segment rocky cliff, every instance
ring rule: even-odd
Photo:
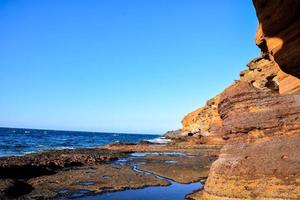
[[[174,131],[170,131],[165,134],[165,137],[173,139],[178,139],[187,140],[191,139],[198,140],[202,144],[224,144],[225,140],[223,139],[222,126],[222,121],[217,110],[218,105],[219,103],[220,97],[219,95],[207,101],[206,105],[186,115],[181,121],[182,125],[182,129]]]
[[[189,134],[188,135],[198,138],[202,143],[217,144],[223,144],[224,142],[222,130],[222,121],[217,111],[217,107],[220,100],[220,96],[218,94],[217,96],[213,98],[208,101],[207,102],[205,106],[194,111],[185,116],[182,121],[183,128],[182,129],[183,132],[188,132]]]
[[[248,64],[248,69],[240,73],[240,80],[228,87],[220,95],[216,113],[220,117],[222,126],[220,134],[226,141],[217,160],[212,166],[203,192],[191,198],[198,199],[300,199],[300,156],[299,152],[300,138],[300,21],[300,1],[296,0],[253,0],[259,21],[256,37],[256,44],[261,50],[261,57],[253,60]],[[183,123],[184,127],[197,127],[197,125],[191,126],[191,123],[197,123],[199,127],[201,122],[206,120],[201,119],[201,121],[193,120]]]
[[[164,135],[168,138],[183,139],[187,139],[187,140],[192,138],[198,140],[202,144],[224,144],[228,137],[228,136],[224,134],[223,126],[223,122],[218,111],[218,107],[222,94],[222,93],[207,101],[206,105],[193,111],[185,116],[182,120],[182,129],[174,131],[170,131]],[[249,68],[241,72],[239,81],[246,82],[250,84],[254,87],[263,91],[267,91],[274,92],[278,93],[280,89],[279,86],[279,78],[278,74],[281,71],[275,62],[263,57],[259,57],[254,59],[246,66]]]
[[[300,94],[294,94],[282,95],[273,92],[261,90],[246,82],[241,81],[226,89],[222,94],[219,106],[219,110],[223,123],[224,134],[230,138],[221,151],[220,157],[212,166],[204,191],[204,199],[241,198],[268,198],[273,199],[300,198],[300,157],[298,148],[300,143]]]
[[[300,78],[300,58],[299,54],[300,50],[300,4],[298,0],[253,0],[259,22],[259,26],[257,32],[256,38],[256,42],[264,54],[268,55],[278,63],[279,67],[285,72],[294,76]]]
[[[300,4],[298,0],[288,0],[284,1],[276,0],[271,1],[269,0],[254,0],[253,2],[256,9],[259,22],[259,24],[256,35],[256,43],[259,47],[264,55],[272,60],[275,60],[282,71],[279,75],[279,81],[282,82],[280,93],[285,94],[300,91],[300,82],[298,78],[300,78]]]

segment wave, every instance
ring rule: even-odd
[[[171,142],[171,140],[169,139],[164,138],[166,137],[160,137],[156,138],[147,140],[146,141],[153,143],[162,144],[166,144]]]
[[[75,147],[63,146],[61,147],[55,147],[49,148],[49,150],[53,149],[54,150],[58,150],[71,149],[75,149]]]

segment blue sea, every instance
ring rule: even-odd
[[[93,132],[66,131],[50,130],[27,129],[7,128],[0,128],[0,157],[7,156],[19,156],[31,153],[47,151],[53,149],[67,149],[84,148],[95,147],[108,144],[114,142],[126,142],[153,141],[160,140],[160,135],[134,134],[115,133]]]

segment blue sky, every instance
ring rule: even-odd
[[[254,42],[257,21],[252,1],[228,0],[88,0],[0,0],[0,122],[0,126],[96,131],[149,133],[162,133],[168,130],[180,128],[180,121],[185,114],[199,107],[238,78],[239,71],[244,69],[247,62],[260,54]]]

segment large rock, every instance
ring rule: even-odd
[[[284,72],[280,70],[278,73],[278,81],[280,84],[279,90],[280,94],[286,94],[299,93],[300,91],[300,79],[299,79]]]
[[[299,152],[300,136],[300,94],[280,95],[273,92],[261,90],[246,82],[241,81],[226,89],[222,94],[219,106],[220,115],[223,121],[224,134],[230,139],[222,149],[219,159],[213,164],[207,181],[205,187],[203,198],[208,199],[260,198],[264,199],[268,198],[273,199],[277,198],[282,199],[291,198],[300,199],[300,156]]]
[[[279,88],[278,72],[280,71],[280,70],[274,61],[272,61],[267,58],[259,57],[254,59],[249,63],[247,65],[248,69],[241,72],[240,73],[240,79],[241,81],[245,81],[250,83],[255,87],[262,90],[267,91],[271,91],[278,92]]]
[[[180,128],[179,130],[175,130],[166,132],[163,136],[168,139],[179,139],[189,136],[191,136],[191,133],[182,131]]]
[[[254,5],[256,9],[257,16],[259,20],[259,27],[257,33],[256,39],[256,43],[260,46],[263,51],[268,53],[272,56],[274,56],[275,61],[279,64],[280,68],[287,73],[300,78],[300,58],[299,54],[300,50],[300,0],[253,0]]]
[[[300,78],[300,7],[300,0],[253,0],[256,10],[257,15],[259,20],[259,24],[256,36],[256,43],[262,51],[263,55],[275,60],[283,71],[291,76],[286,75],[283,79],[283,88],[282,93],[300,92],[300,82],[292,76]]]
[[[203,142],[201,143],[210,144],[222,144],[226,141],[223,138],[222,125],[222,121],[217,111],[217,107],[219,102],[220,97],[219,95],[206,102],[205,106],[198,109],[190,113],[183,118],[182,122],[183,128],[182,127],[182,132],[186,133],[190,136],[197,137]]]
[[[241,72],[241,80],[227,88],[221,95],[218,112],[223,122],[223,134],[228,140],[222,149],[218,159],[212,166],[204,190],[199,195],[194,195],[194,199],[300,199],[300,156],[299,152],[300,138],[300,24],[300,0],[253,0],[259,21],[259,25],[256,36],[256,43],[262,51],[261,58],[255,59],[248,65],[249,69]]]
[[[201,143],[206,144],[224,144],[226,139],[229,137],[224,136],[223,127],[223,121],[220,117],[218,110],[218,105],[220,101],[220,95],[218,95],[208,101],[207,101],[206,105],[188,114],[183,118],[182,123],[183,126],[181,130],[173,132],[170,132],[166,135],[170,138],[184,138],[190,136],[197,137]],[[240,80],[247,82],[255,87],[264,91],[269,91],[278,93],[280,89],[279,83],[278,74],[280,70],[276,63],[268,58],[259,57],[254,59],[247,65],[248,69],[245,70],[240,73]]]
[[[219,134],[227,141],[221,151],[219,158],[214,163],[210,170],[209,176],[203,191],[189,198],[196,199],[300,199],[300,156],[299,152],[300,138],[300,30],[300,0],[253,0],[259,21],[256,37],[256,43],[261,50],[261,57],[252,60],[248,65],[248,69],[240,72],[240,80],[229,87],[218,97],[216,105],[212,108],[207,105],[187,115],[183,121],[183,130],[194,132],[206,137],[212,134],[210,130],[212,118],[219,118]]]
[[[218,95],[208,101],[205,106],[201,107],[190,113],[185,116],[182,121],[182,129],[179,131],[172,132],[168,134],[174,136],[175,134],[177,138],[182,137],[192,136],[197,137],[205,143],[208,144],[221,144],[225,142],[226,137],[224,137],[223,126],[223,121],[220,117],[218,110],[218,105],[220,101],[220,95]],[[275,61],[270,60],[269,58],[261,57],[257,57],[251,61],[247,66],[249,68],[241,72],[240,73],[240,80],[247,82],[255,87],[264,91],[270,91],[278,93],[281,89],[279,83],[279,78],[278,74],[283,71],[281,71]]]

